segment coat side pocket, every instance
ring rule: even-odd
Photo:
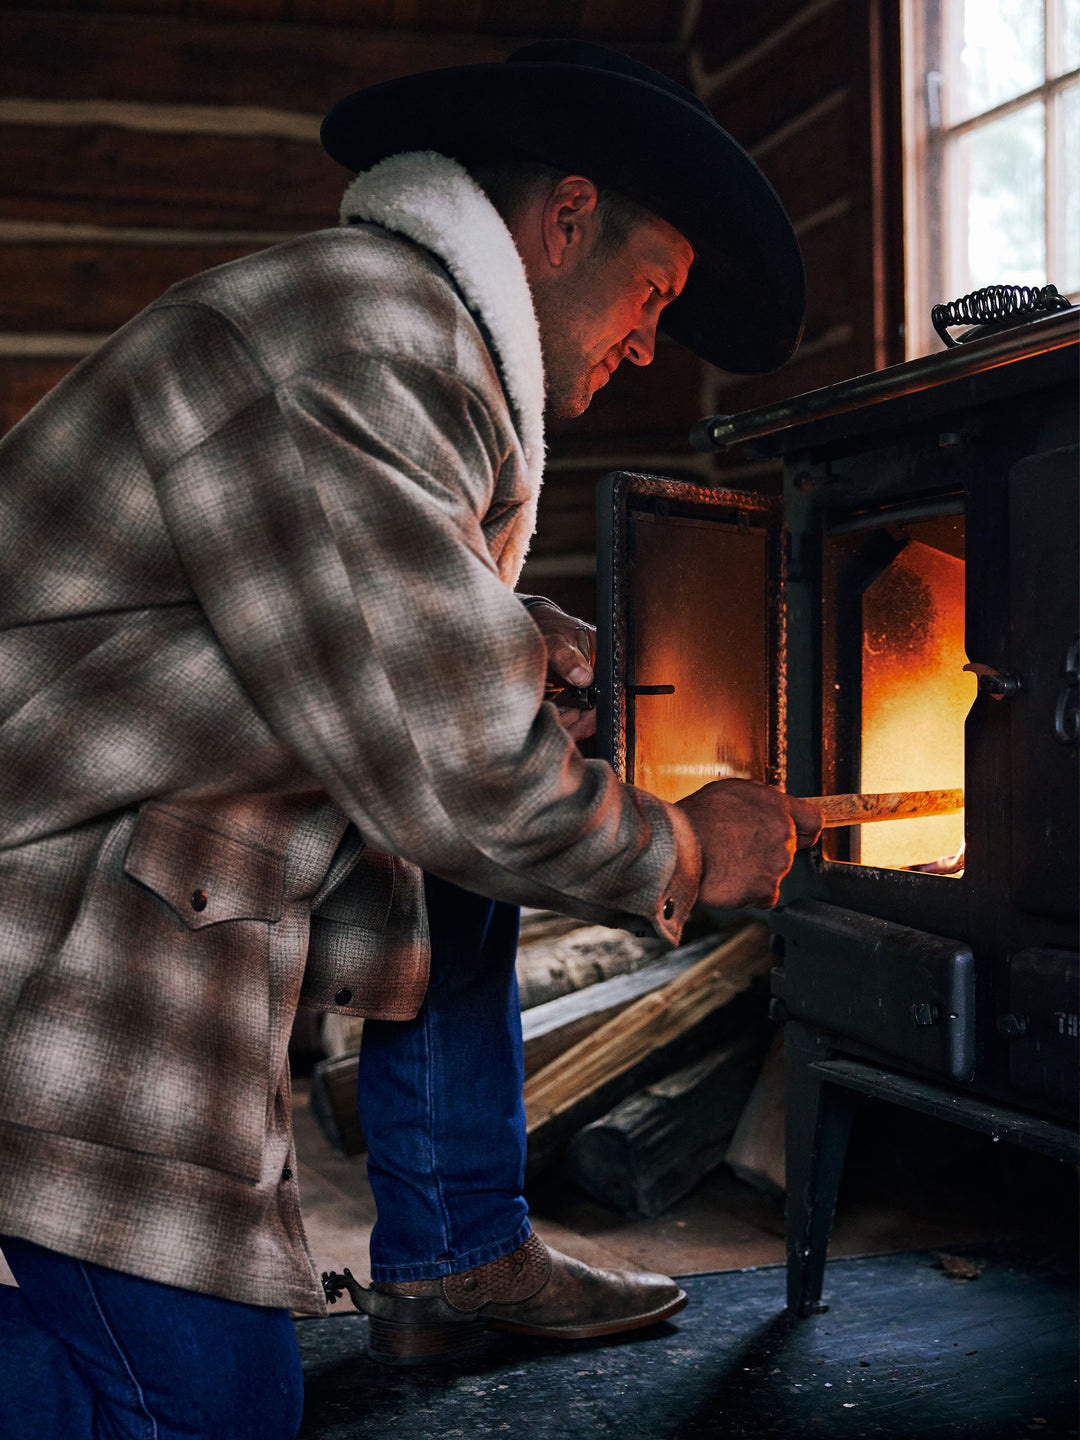
[[[415,1017],[426,991],[430,965],[430,950],[421,870],[410,862],[366,849],[348,876],[312,915],[308,957],[299,1003],[316,1009],[389,1020],[407,1020]]]
[[[155,805],[119,818],[106,837],[84,890],[81,906],[62,946],[42,963],[24,986],[0,1058],[0,1113],[9,1121],[81,1140],[190,1163],[257,1181],[261,1173],[269,1084],[269,920],[281,912],[281,865],[274,857],[188,823]],[[207,892],[206,909],[191,909],[190,896],[199,888]]]

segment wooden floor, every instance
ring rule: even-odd
[[[785,1311],[785,1272],[781,1265],[684,1277],[689,1305],[670,1322],[604,1340],[560,1342],[489,1332],[482,1353],[466,1363],[405,1369],[376,1364],[366,1353],[367,1320],[355,1312],[295,1322],[305,1377],[304,1420],[297,1440],[518,1440],[861,1440],[1063,1440],[1077,1435],[1077,1256],[1041,1242],[966,1245],[947,1268],[936,1251],[831,1260],[826,1269],[827,1311],[798,1321]]]
[[[1008,1145],[994,1146],[984,1138],[888,1107],[868,1105],[857,1120],[829,1252],[830,1257],[870,1255],[1016,1237],[1060,1235],[1071,1243],[1076,1231],[1076,1175],[1067,1167]],[[647,1220],[613,1214],[556,1177],[532,1188],[528,1195],[535,1229],[552,1246],[594,1265],[652,1269],[676,1276],[781,1263],[784,1257],[782,1200],[757,1193],[722,1167],[664,1215]],[[344,1157],[329,1148],[307,1106],[308,1080],[295,1080],[294,1117],[301,1193],[309,1242],[319,1271],[349,1269],[365,1283],[369,1278],[368,1243],[376,1215],[363,1157]],[[13,1282],[0,1258],[0,1284]]]
[[[829,1253],[833,1257],[879,1254],[1028,1235],[1075,1235],[1076,1176],[1067,1167],[1023,1151],[889,1107],[870,1104],[857,1119]],[[535,1229],[549,1244],[594,1265],[651,1269],[681,1275],[775,1264],[784,1260],[783,1200],[757,1193],[723,1166],[663,1216],[647,1220],[615,1215],[557,1178],[533,1187],[528,1194]],[[332,1151],[307,1111],[307,1081],[298,1079],[295,1086],[295,1128],[302,1199],[310,1244],[319,1270],[349,1267],[357,1278],[368,1280],[367,1244],[375,1217],[364,1156],[347,1158]]]

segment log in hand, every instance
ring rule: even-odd
[[[737,779],[713,782],[677,803],[695,829],[702,847],[703,865],[699,894],[700,902],[715,908],[768,908],[778,903],[780,882],[791,867],[796,849],[809,848],[817,839],[823,824],[822,810],[801,799],[754,781]]]

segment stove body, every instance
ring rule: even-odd
[[[702,422],[700,443],[743,445],[751,455],[783,457],[783,500],[622,473],[601,484],[598,666],[601,750],[622,776],[674,800],[721,775],[747,775],[804,795],[964,789],[963,812],[826,831],[821,843],[798,857],[770,920],[775,956],[773,1016],[786,1025],[789,1306],[805,1314],[818,1303],[835,1199],[856,1096],[875,1095],[1075,1162],[1078,1089],[1078,690],[1077,341],[1075,315],[1063,315],[760,411]]]

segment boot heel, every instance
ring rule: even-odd
[[[423,1321],[401,1322],[369,1314],[369,1355],[378,1362],[391,1365],[421,1365],[468,1358],[481,1353],[484,1343],[484,1325],[480,1319],[470,1319],[458,1322]]]

